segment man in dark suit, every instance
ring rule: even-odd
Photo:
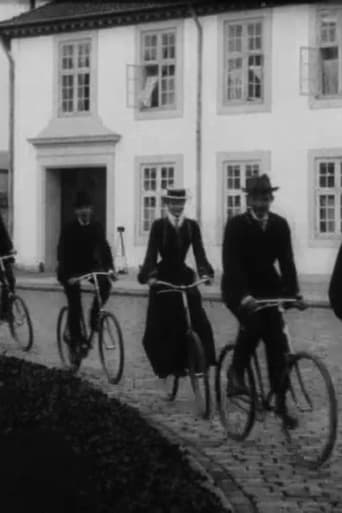
[[[105,233],[101,224],[92,218],[92,203],[86,192],[80,191],[77,195],[74,204],[75,219],[64,227],[63,227],[58,244],[57,255],[58,262],[57,273],[58,280],[62,283],[67,297],[69,309],[68,324],[71,341],[73,343],[83,342],[81,332],[81,292],[79,282],[74,283],[72,278],[95,271],[111,271],[114,279],[114,265],[110,247],[105,237]],[[109,297],[111,286],[110,280],[105,276],[99,276],[98,280],[101,299],[104,304]],[[99,306],[95,296],[91,310],[90,320],[91,328],[96,330]]]
[[[272,187],[268,175],[257,176],[246,180],[246,187],[248,211],[230,219],[225,228],[223,247],[223,273],[221,286],[223,299],[226,305],[237,318],[240,324],[229,379],[236,393],[246,393],[246,386],[244,382],[244,371],[258,342],[262,338],[265,344],[268,364],[268,369],[271,386],[276,395],[277,411],[289,428],[297,426],[297,420],[289,414],[286,407],[283,374],[286,363],[286,339],[283,333],[283,319],[277,308],[257,310],[256,298],[297,297],[299,306],[304,307],[299,291],[296,268],[294,262],[289,225],[285,219],[270,211],[274,191],[279,188]],[[274,266],[278,262],[280,274]]]

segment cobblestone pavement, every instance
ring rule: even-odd
[[[321,512],[330,513],[342,511],[342,467],[341,462],[342,446],[340,435],[331,460],[319,470],[311,471],[294,464],[291,458],[278,420],[270,415],[263,423],[257,423],[247,441],[240,443],[225,439],[217,414],[209,422],[196,418],[190,389],[186,380],[182,383],[180,395],[174,403],[165,402],[159,381],[154,378],[141,346],[141,341],[146,309],[146,298],[129,296],[111,296],[107,307],[114,310],[123,328],[126,355],[124,378],[118,386],[109,386],[103,379],[96,350],[91,353],[85,363],[81,372],[86,377],[99,384],[110,394],[136,407],[155,422],[176,433],[196,458],[208,468],[215,481],[226,494],[237,513],[257,512],[266,513],[312,513]],[[296,349],[310,350],[323,358],[332,374],[339,399],[342,391],[342,326],[328,309],[309,309],[303,313],[289,312],[287,316]],[[62,293],[54,291],[37,291],[21,290],[21,294],[27,302],[34,321],[35,345],[28,355],[16,351],[14,342],[10,340],[6,326],[0,326],[1,347],[5,352],[50,365],[60,365],[55,340],[55,330],[58,311],[64,301]],[[236,323],[222,304],[214,301],[205,301],[205,307],[214,328],[217,350],[233,339],[236,331]]]

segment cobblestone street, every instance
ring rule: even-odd
[[[171,404],[165,401],[160,384],[153,376],[141,346],[146,307],[146,297],[113,295],[107,306],[115,312],[123,329],[126,359],[123,379],[119,386],[110,386],[105,382],[101,372],[96,347],[82,366],[81,374],[102,386],[110,394],[138,408],[151,419],[174,431],[183,440],[185,445],[193,448],[199,459],[205,461],[214,479],[230,500],[237,513],[256,511],[262,513],[309,513],[322,512],[329,513],[342,511],[342,468],[341,464],[342,448],[340,435],[330,461],[317,471],[310,471],[293,464],[278,420],[269,414],[264,423],[257,423],[247,441],[239,443],[225,439],[217,414],[208,422],[195,417],[191,392],[187,382],[182,383],[180,396]],[[342,326],[328,309],[311,308],[303,313],[289,312],[287,318],[296,349],[310,350],[324,359],[332,375],[339,400],[342,392]],[[60,365],[55,338],[56,321],[59,309],[64,303],[63,294],[55,291],[38,291],[20,290],[28,305],[34,322],[35,336],[34,348],[26,356],[16,351],[14,343],[10,339],[6,325],[0,328],[1,350],[48,365]],[[206,301],[204,305],[214,328],[217,351],[229,341],[233,340],[236,330],[236,323],[222,304],[214,301]]]

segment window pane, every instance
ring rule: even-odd
[[[62,69],[65,70],[69,70],[73,69],[74,65],[73,58],[73,45],[69,44],[67,45],[63,45],[62,48]]]
[[[228,165],[227,168],[227,177],[226,186],[228,190],[231,189],[239,190],[241,187],[241,178],[240,165]]]
[[[232,196],[228,195],[227,198],[227,206],[226,213],[228,220],[232,217],[241,213],[241,197],[240,195],[236,195]]]
[[[259,21],[255,23],[249,23],[248,26],[248,50],[252,51],[256,51],[261,50],[262,46],[262,25]]]
[[[157,58],[157,35],[155,34],[148,34],[143,37],[143,60],[145,61],[149,61],[156,60]]]
[[[247,164],[246,167],[246,178],[251,178],[249,177],[257,176],[259,173],[259,164],[255,163],[256,164]]]
[[[174,178],[175,172],[174,167],[169,166],[165,167],[163,166],[161,169],[161,189],[164,190],[168,188],[169,187],[174,185]]]
[[[241,52],[242,50],[242,27],[241,23],[236,25],[229,25],[228,28],[228,51],[231,52]]]
[[[319,165],[319,174],[318,183],[319,187],[324,188],[328,188],[335,187],[335,166],[334,162],[321,162]]]
[[[78,67],[81,68],[89,68],[90,66],[90,44],[88,43],[83,43],[78,45]]]
[[[175,57],[175,34],[173,33],[163,33],[162,36],[162,58],[165,59],[174,59]]]
[[[149,168],[144,168],[144,175],[143,186],[145,191],[155,191],[157,187],[157,171],[155,167],[147,167]]]
[[[336,20],[334,16],[332,15],[323,15],[321,20],[320,37],[322,43],[327,43],[336,42]]]
[[[335,233],[335,195],[319,195],[319,229],[321,233]]]
[[[228,100],[242,99],[242,58],[237,58],[235,59],[229,59],[228,64],[227,90],[227,96]]]
[[[338,69],[338,46],[334,47],[325,47],[320,49],[321,61],[321,70],[322,90],[322,94],[327,95],[332,95],[337,94],[339,90]]]
[[[144,197],[143,204],[143,231],[146,232],[150,230],[152,223],[154,220],[156,216],[156,198],[154,197]]]
[[[263,81],[263,59],[262,55],[253,55],[248,58],[248,100],[258,99],[262,99]]]

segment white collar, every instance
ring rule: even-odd
[[[78,222],[80,225],[81,226],[87,226],[91,223],[90,222],[86,223],[82,221],[78,216],[77,218]]]
[[[175,227],[176,227],[176,217],[173,215],[168,211],[167,214],[167,216],[171,224]],[[178,218],[177,227],[179,228],[182,224],[184,221],[184,214],[181,214]]]
[[[249,209],[252,218],[260,223],[263,229],[265,229],[267,225],[269,218],[269,213],[266,213],[262,218],[258,217],[252,208]]]

